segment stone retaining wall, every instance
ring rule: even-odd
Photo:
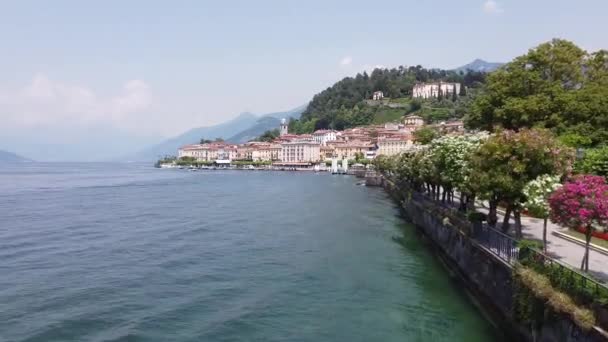
[[[449,210],[434,202],[412,192],[400,189],[391,182],[380,176],[381,180],[373,179],[379,186],[383,186],[386,190],[399,204],[405,218],[415,224],[430,242],[434,249],[474,296],[483,310],[509,336],[509,340],[524,341],[608,342],[608,336],[599,328],[584,332],[567,317],[560,316],[543,325],[539,331],[533,332],[531,328],[517,322],[513,316],[513,299],[512,266],[494,255],[491,251],[467,236],[467,232],[471,232],[471,224],[450,214]]]

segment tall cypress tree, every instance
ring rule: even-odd
[[[456,102],[458,94],[456,92],[456,84],[455,82],[452,86],[452,101],[455,102]]]
[[[463,83],[462,85],[461,83],[459,96],[466,96],[467,94],[466,87]]]

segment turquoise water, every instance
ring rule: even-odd
[[[355,178],[325,174],[231,171],[187,172],[183,170],[161,170],[135,164],[29,164],[17,167],[0,167],[0,341],[495,341],[499,336],[447,275],[410,226],[403,222],[390,199],[380,189],[357,186]]]

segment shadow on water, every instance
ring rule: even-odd
[[[394,214],[399,220],[396,225],[401,235],[397,236],[392,236],[392,240],[400,246],[405,258],[413,254],[423,261],[424,267],[416,269],[418,281],[423,285],[427,294],[433,297],[434,301],[441,304],[447,315],[455,317],[464,317],[463,312],[481,314],[484,320],[480,325],[472,322],[466,322],[468,329],[479,329],[479,336],[472,336],[466,341],[488,341],[487,337],[491,335],[491,341],[508,341],[507,337],[488,313],[484,309],[474,296],[466,287],[463,281],[442,259],[439,253],[425,235],[412,224],[408,223],[400,214]]]

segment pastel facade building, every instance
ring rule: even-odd
[[[309,163],[316,163],[320,161],[320,144],[310,141],[292,141],[290,142],[285,142],[281,144],[282,149],[281,152],[281,159],[282,163],[304,164]]]
[[[341,159],[356,159],[357,155],[364,157],[368,154],[368,152],[373,150],[374,146],[371,142],[359,141],[349,141],[342,144],[336,144],[334,147],[334,155]]]
[[[220,143],[212,143],[208,144],[196,144],[184,146],[178,149],[178,158],[186,157],[190,157],[194,158],[198,161],[203,161],[232,160],[238,159],[239,155],[237,146]]]
[[[411,150],[414,146],[413,139],[409,136],[404,136],[400,137],[379,138],[377,142],[377,147],[376,155],[392,156]]]
[[[330,160],[334,157],[335,149],[333,145],[324,145],[326,146],[321,145],[320,148],[320,160]]]

